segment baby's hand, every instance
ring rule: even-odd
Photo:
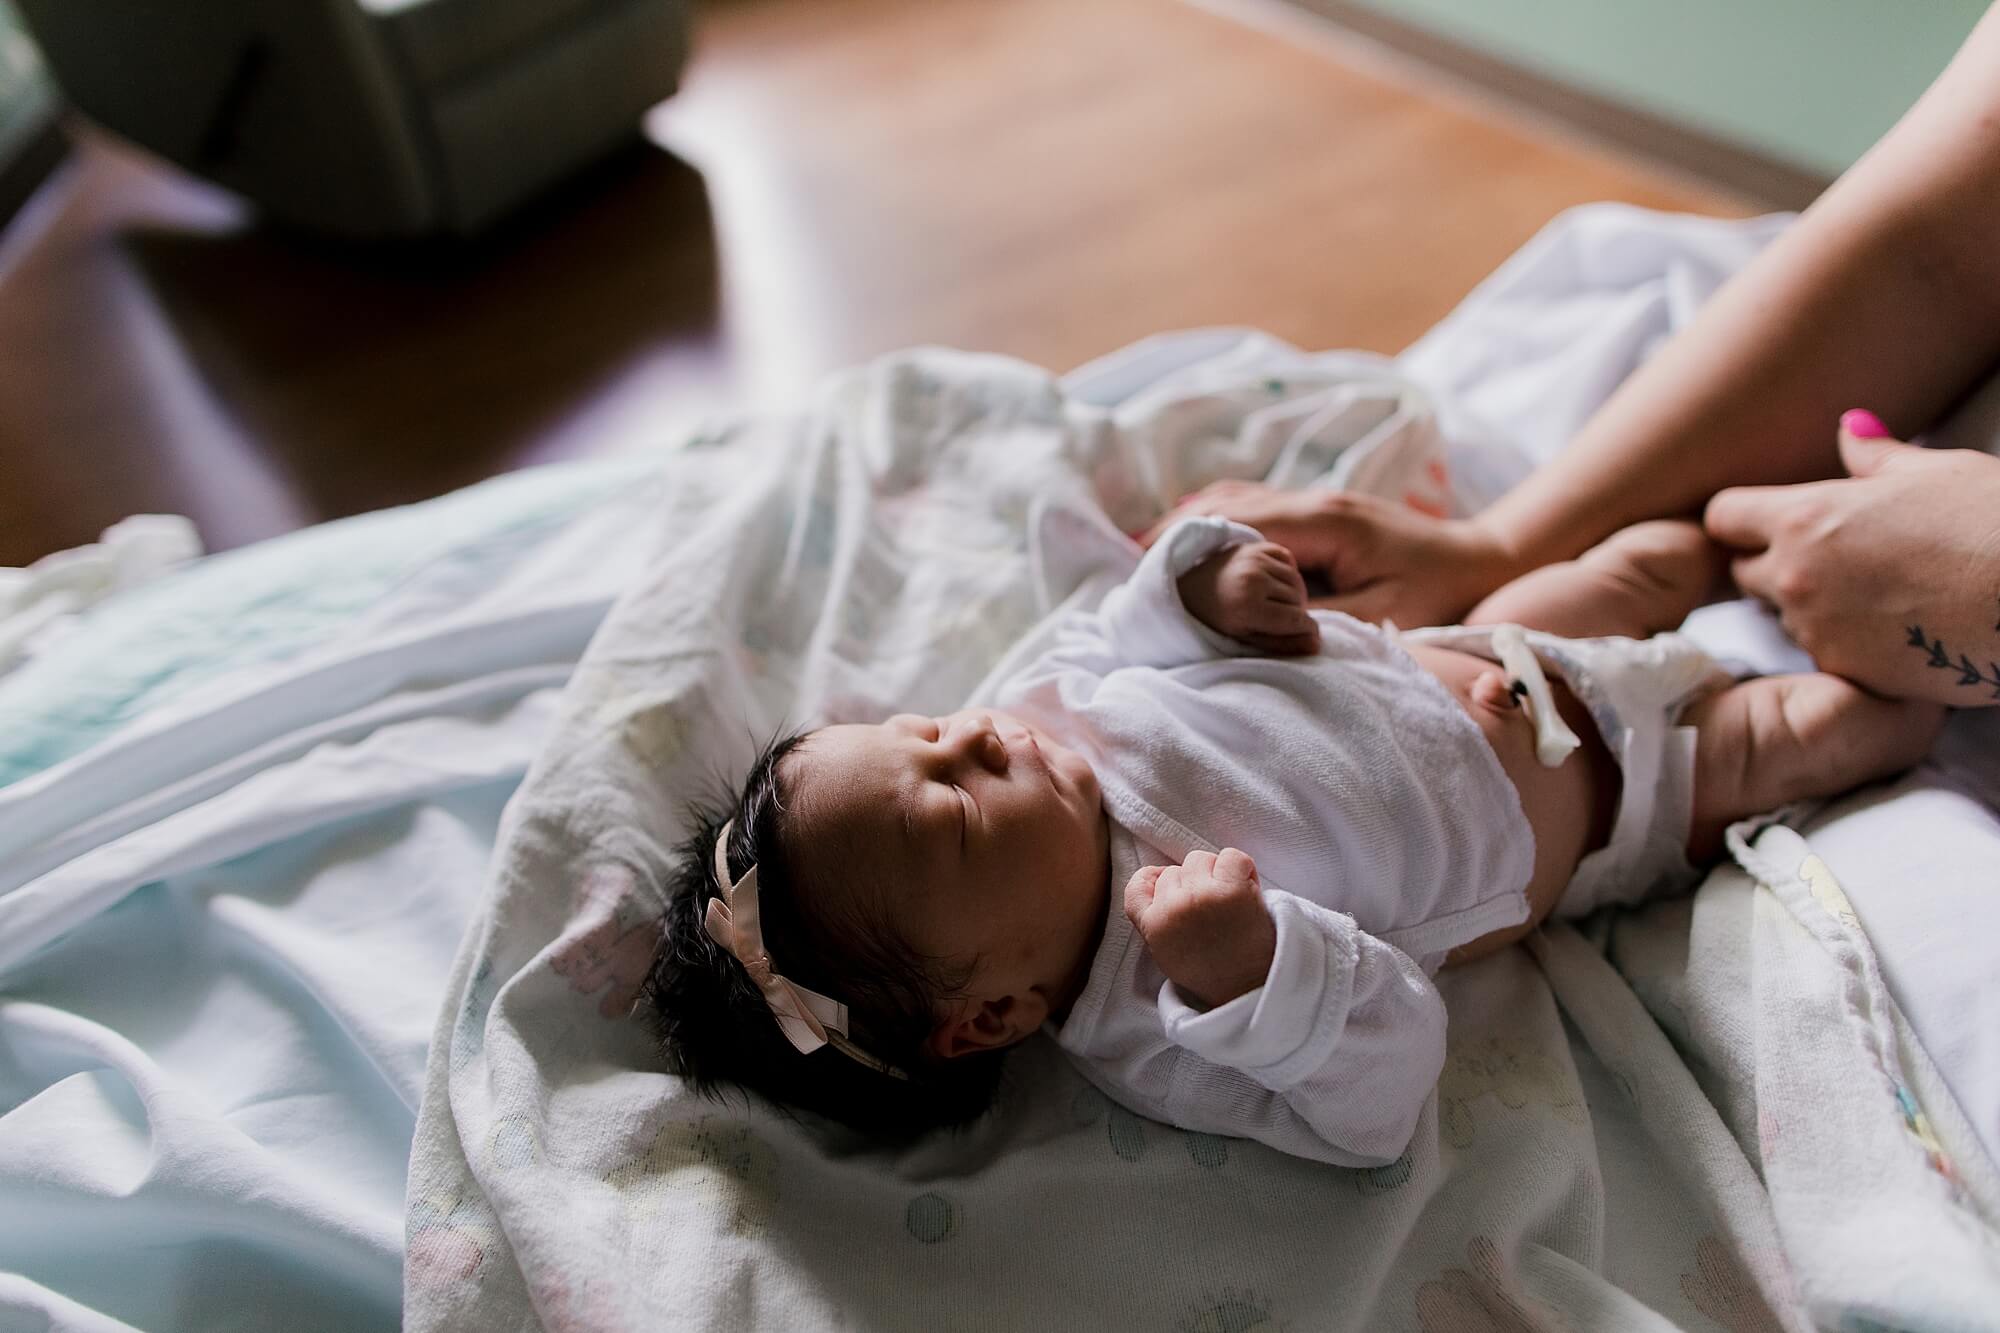
[[[1237,545],[1218,552],[1179,578],[1181,599],[1190,613],[1213,630],[1275,655],[1301,655],[1315,653],[1320,645],[1319,629],[1307,610],[1307,589],[1294,558],[1287,549],[1270,541]]]
[[[1232,847],[1218,854],[1192,851],[1181,866],[1151,866],[1140,869],[1124,888],[1124,910],[1163,971],[1189,999],[1205,1009],[1221,1005],[1263,985],[1275,955],[1276,927],[1260,895],[1255,865],[1249,856]]]

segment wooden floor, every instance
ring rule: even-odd
[[[913,342],[992,349],[1063,369],[1157,330],[1220,323],[1260,326],[1304,346],[1398,350],[1561,208],[1597,198],[1717,213],[1746,211],[1732,199],[1517,121],[1340,41],[1281,35],[1178,0],[736,0],[705,5],[683,93],[654,112],[643,144],[477,247],[373,252],[326,245],[258,226],[235,201],[102,139],[91,139],[0,239],[0,566],[81,542],[131,511],[186,512],[218,549],[331,517],[419,499],[522,464],[655,442],[715,408],[783,405],[828,370]]]

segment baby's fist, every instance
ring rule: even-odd
[[[1274,542],[1257,542],[1233,546],[1214,554],[1179,579],[1181,599],[1191,614],[1215,631],[1274,655],[1302,655],[1317,652],[1320,642],[1318,626],[1307,610],[1307,589],[1292,552]]]
[[[1255,864],[1244,852],[1228,847],[1218,854],[1195,850],[1178,866],[1141,867],[1124,888],[1124,910],[1164,973],[1191,1001],[1206,1009],[1221,1005],[1263,985],[1275,955],[1276,927],[1260,894]]]

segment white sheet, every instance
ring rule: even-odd
[[[545,734],[557,693],[616,590],[632,573],[655,467],[628,462],[559,470],[214,559],[104,607],[0,686],[6,757],[18,770],[84,736],[85,751],[0,789],[0,1270],[0,1328],[369,1329],[399,1326],[405,1169],[430,1029],[450,960],[477,900],[499,813]],[[129,722],[133,699],[160,701]]]
[[[57,634],[76,614],[112,594],[151,581],[201,554],[201,541],[191,521],[179,516],[149,514],[130,517],[105,530],[99,542],[49,555],[24,568],[0,568],[0,675],[5,673],[43,641]]]

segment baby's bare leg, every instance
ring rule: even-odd
[[[1569,637],[1617,635],[1640,638],[1675,629],[1719,581],[1725,563],[1723,553],[1693,521],[1656,520],[1623,529],[1574,560],[1541,567],[1501,587],[1474,608],[1464,620],[1468,624],[1512,623]]]
[[[1927,754],[1944,720],[1944,707],[1926,702],[1885,700],[1829,673],[1752,678],[1691,704],[1682,720],[1698,729],[1689,857],[1697,863],[1720,854],[1726,827],[1739,819],[1767,812],[1793,801],[1830,796],[1907,769]]]

